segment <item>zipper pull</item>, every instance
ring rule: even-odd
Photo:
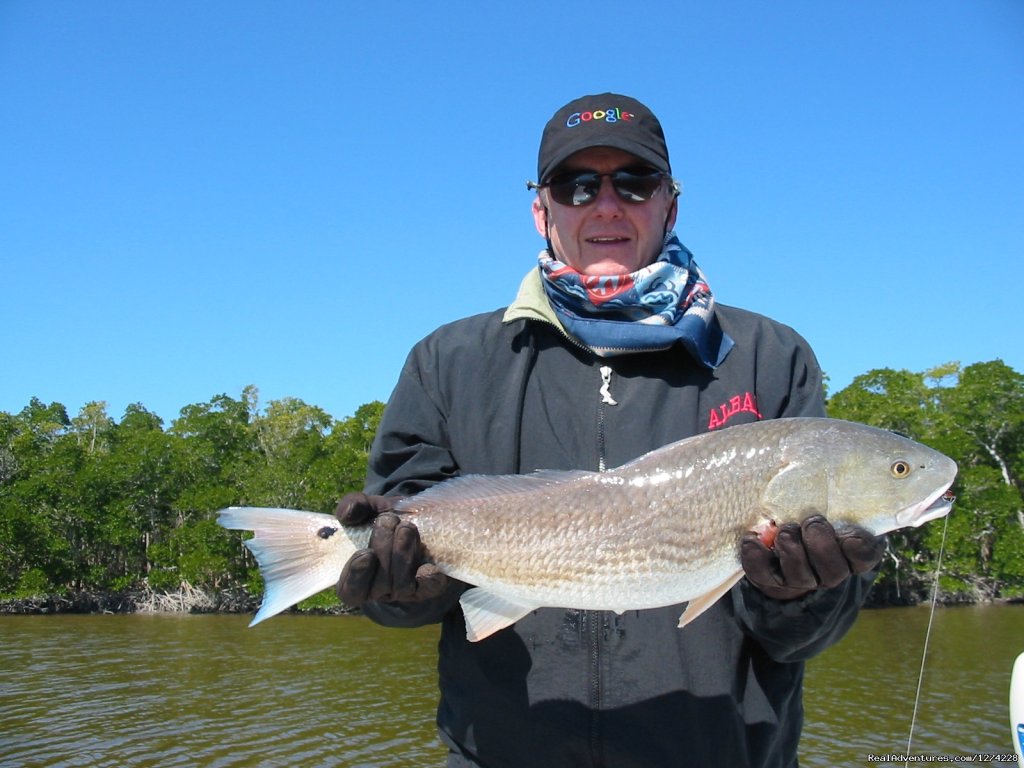
[[[610,405],[617,405],[617,401],[612,398],[610,391],[610,386],[612,373],[612,369],[608,366],[601,366],[600,371],[602,381],[602,385],[600,389],[600,394],[602,398],[601,402]]]

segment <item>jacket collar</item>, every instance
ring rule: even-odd
[[[539,268],[533,268],[527,274],[522,281],[516,298],[506,310],[502,322],[508,323],[521,319],[537,320],[552,325],[565,334],[565,329],[559,321],[545,293]]]

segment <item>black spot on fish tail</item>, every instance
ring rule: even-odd
[[[326,540],[336,533],[338,529],[329,526],[325,526],[318,530],[317,534],[319,538]]]

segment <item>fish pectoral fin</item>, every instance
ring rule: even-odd
[[[721,583],[702,595],[690,601],[680,617],[678,627],[683,628],[712,606],[736,584],[743,577],[743,572],[740,568]]]
[[[507,599],[479,587],[468,590],[459,598],[465,619],[467,639],[471,642],[477,642],[511,625],[538,607],[534,605],[524,605]]]

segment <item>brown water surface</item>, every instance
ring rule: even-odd
[[[137,766],[357,766],[369,768],[443,766],[445,753],[434,730],[436,629],[385,630],[362,618],[280,616],[249,631],[240,616],[60,616],[42,617],[0,616],[0,767]],[[885,765],[876,756],[905,753],[928,613],[926,608],[865,611],[847,639],[808,665],[805,701],[807,714],[800,765],[813,767]],[[1024,605],[941,609],[936,613],[912,751],[916,755],[1008,754],[1011,750],[1007,700],[1011,662],[1024,648]]]

